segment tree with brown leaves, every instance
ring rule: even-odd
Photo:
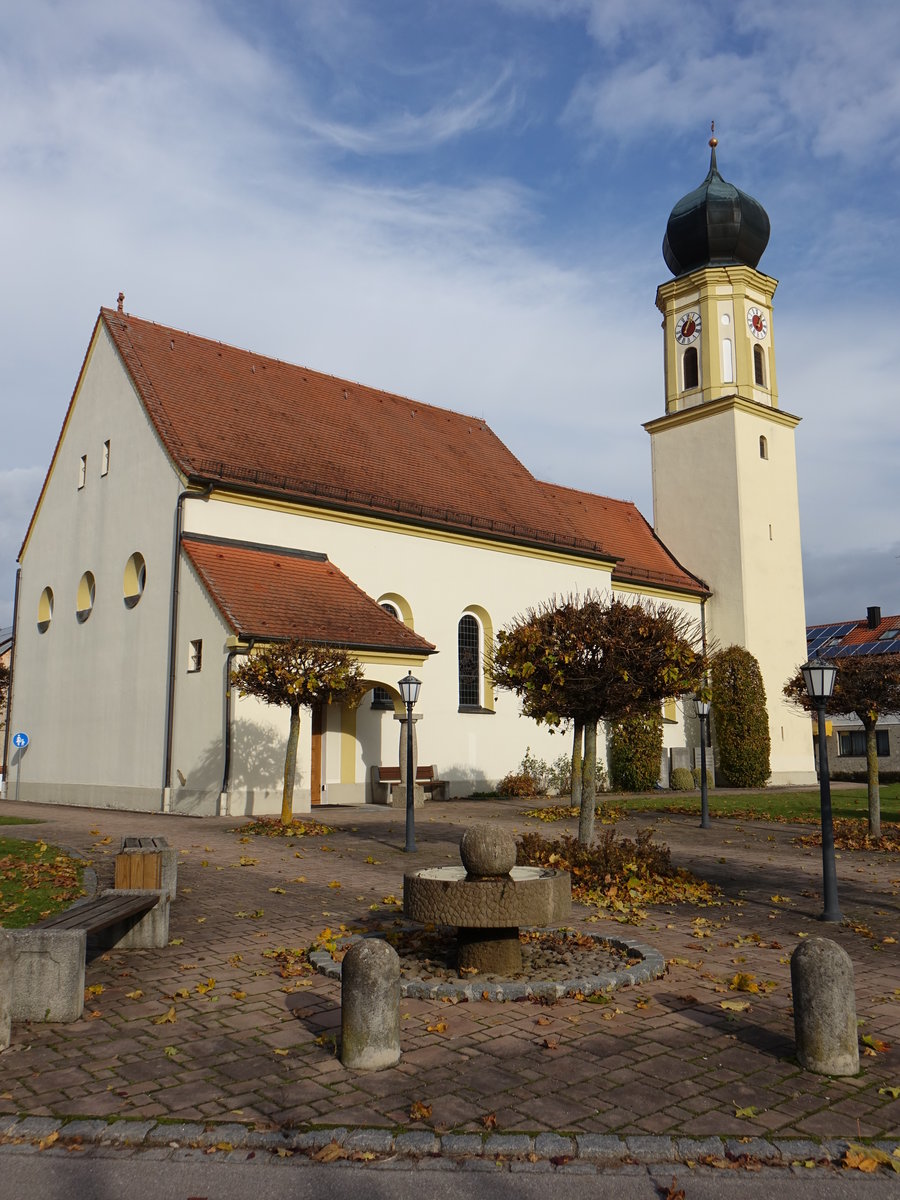
[[[833,693],[826,705],[826,711],[833,716],[856,715],[862,723],[866,736],[868,811],[868,835],[876,839],[881,836],[880,815],[880,794],[876,731],[880,717],[900,713],[900,654],[881,655],[839,656],[832,661],[837,671]],[[813,711],[800,670],[784,686],[784,696],[808,711]]]
[[[699,624],[673,605],[644,602],[629,603],[590,591],[584,596],[555,597],[525,613],[499,631],[493,651],[492,668],[494,683],[519,695],[524,714],[553,727],[566,720],[584,728],[584,784],[580,803],[579,842],[587,845],[593,837],[595,794],[597,726],[600,720],[618,720],[657,709],[663,700],[698,688],[704,665]]]

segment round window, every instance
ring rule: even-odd
[[[52,590],[48,585],[42,592],[39,601],[37,626],[40,633],[46,632],[51,622],[53,614],[54,598]]]
[[[129,608],[135,607],[140,600],[145,587],[147,574],[145,560],[139,552],[135,552],[129,558],[125,567],[123,582],[124,604]]]
[[[82,576],[78,586],[76,605],[76,616],[79,622],[84,622],[89,618],[94,604],[95,594],[95,579],[91,572],[87,571]]]

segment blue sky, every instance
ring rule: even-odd
[[[781,407],[802,417],[797,436],[808,621],[861,617],[869,603],[900,613],[900,558],[898,270],[900,259],[900,7],[891,0],[761,0],[675,5],[652,0],[425,0],[33,0],[0,8],[0,179],[3,363],[0,398],[0,626],[11,621],[15,561],[100,305],[114,306],[119,289],[137,315],[483,417],[538,477],[632,500],[651,518],[649,439],[640,425],[663,412],[662,351],[655,287],[669,277],[659,250],[669,210],[707,173],[709,120],[716,119],[721,174],[763,202],[774,232],[759,268],[777,278],[775,333]]]

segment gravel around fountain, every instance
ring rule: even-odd
[[[524,970],[510,977],[487,974],[473,974],[460,978],[456,966],[456,929],[442,926],[424,929],[419,925],[399,922],[364,936],[382,936],[394,946],[400,958],[402,996],[423,999],[454,998],[464,1000],[558,999],[566,996],[587,997],[660,977],[666,971],[663,956],[652,947],[631,939],[605,937],[568,930],[527,930],[520,933]],[[350,935],[338,942],[335,952],[323,949],[310,952],[310,961],[318,971],[331,978],[340,978],[342,955],[360,935]]]

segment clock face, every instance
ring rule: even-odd
[[[758,339],[762,339],[766,337],[768,329],[768,324],[766,315],[759,307],[753,307],[748,310],[747,317],[748,327],[752,335]]]
[[[698,312],[689,312],[676,320],[675,335],[678,342],[683,345],[691,343],[698,337],[701,330],[701,318]]]

